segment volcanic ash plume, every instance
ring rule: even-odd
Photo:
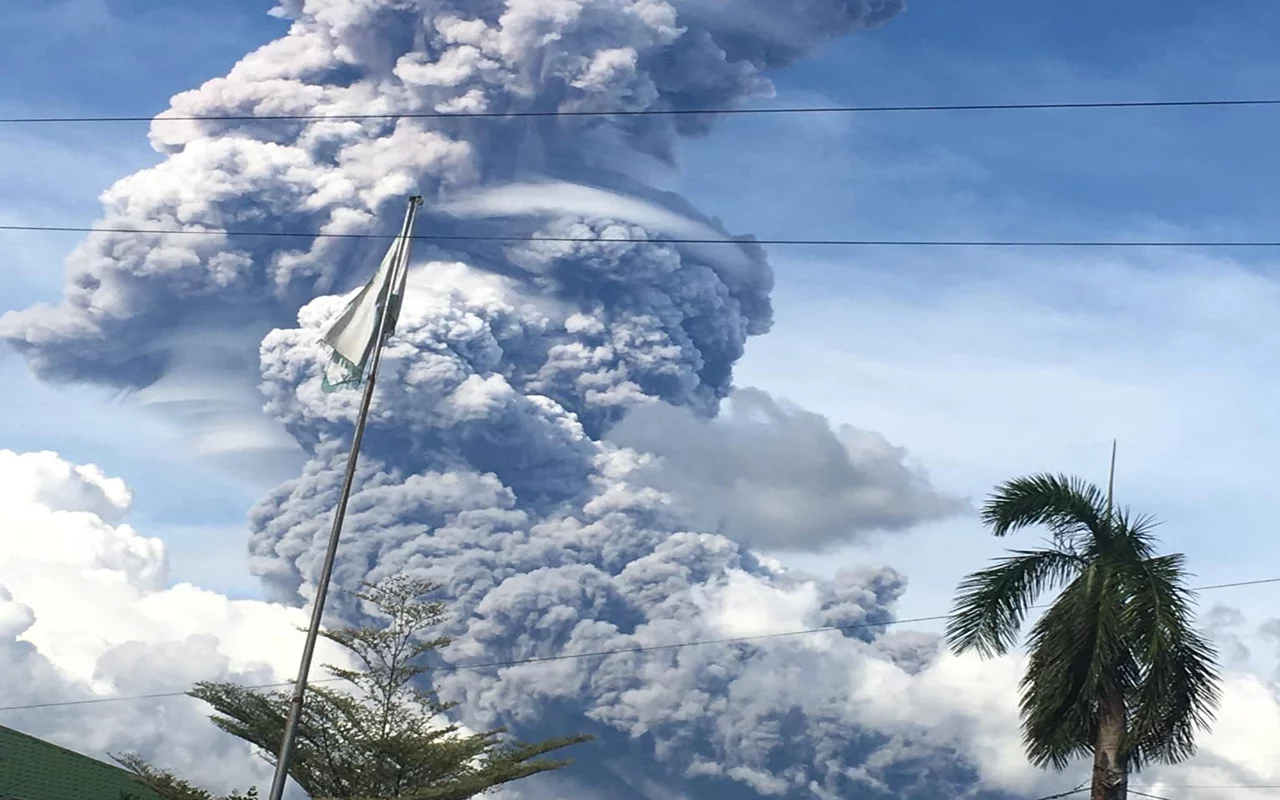
[[[340,556],[335,614],[358,614],[342,589],[405,570],[442,582],[455,610],[440,688],[471,725],[507,724],[524,737],[588,730],[601,736],[570,773],[508,791],[531,797],[969,797],[979,768],[961,756],[968,729],[958,723],[926,736],[920,715],[897,718],[876,685],[908,692],[934,668],[935,640],[907,633],[881,633],[905,580],[891,569],[849,570],[828,581],[786,573],[746,547],[819,550],[954,512],[956,501],[939,496],[884,439],[781,406],[759,391],[738,394],[734,408],[766,412],[747,427],[714,420],[747,337],[769,330],[771,273],[762,250],[747,239],[688,247],[652,241],[665,238],[734,239],[716,222],[653,184],[672,165],[677,135],[705,133],[707,115],[451,117],[447,114],[723,108],[771,91],[764,71],[785,65],[827,39],[886,21],[902,8],[896,0],[286,0],[275,13],[293,20],[289,33],[246,57],[226,76],[176,98],[167,116],[445,113],[446,117],[348,120],[154,122],[151,137],[164,162],[122,180],[104,195],[108,227],[224,231],[214,236],[96,234],[73,253],[65,302],[5,316],[0,331],[46,379],[91,381],[183,398],[215,378],[243,382],[258,371],[269,417],[306,453],[303,474],[276,489],[252,514],[251,563],[274,599],[297,604],[309,596],[340,482],[357,396],[321,393],[319,334],[344,305],[340,293],[366,278],[385,245],[343,238],[266,238],[243,232],[388,233],[410,192],[427,196],[420,233],[518,238],[419,245],[406,308],[385,360]],[[472,664],[790,631],[844,625],[839,632],[471,669]],[[778,524],[762,527],[740,504],[753,497]],[[709,474],[697,462],[711,451],[734,461]],[[787,526],[788,505],[813,515]]]

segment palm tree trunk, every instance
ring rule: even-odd
[[[1100,704],[1097,738],[1090,796],[1091,800],[1127,800],[1127,770],[1122,760],[1120,750],[1126,727],[1126,710],[1123,694],[1111,690]]]

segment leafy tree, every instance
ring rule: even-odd
[[[503,742],[504,728],[468,735],[441,717],[455,705],[440,703],[432,691],[417,688],[429,668],[423,662],[430,653],[450,642],[445,638],[427,638],[426,632],[445,618],[445,604],[424,599],[439,586],[405,577],[394,577],[356,594],[385,618],[385,625],[322,630],[322,635],[353,653],[361,664],[359,670],[325,666],[331,676],[352,686],[354,693],[312,684],[309,688],[288,773],[312,798],[328,800],[466,800],[504,783],[565,767],[570,762],[540,757],[591,738],[581,735],[528,743]],[[218,727],[260,748],[273,764],[284,730],[291,693],[251,689],[234,684],[201,682],[189,694],[212,705],[217,714],[210,718]],[[173,795],[171,800],[206,800],[207,795]],[[152,770],[153,780],[166,775]]]
[[[1029,634],[1029,664],[1020,685],[1023,741],[1030,760],[1038,766],[1064,769],[1073,758],[1093,755],[1091,800],[1121,800],[1127,796],[1128,775],[1151,763],[1176,763],[1194,754],[1196,730],[1208,729],[1219,701],[1217,651],[1193,626],[1194,595],[1185,585],[1184,557],[1180,554],[1155,555],[1154,518],[1113,510],[1110,496],[1079,478],[1041,474],[1012,480],[999,486],[984,506],[982,518],[998,538],[1034,524],[1047,528],[1052,537],[1042,549],[1014,551],[961,581],[946,636],[955,653],[975,650],[986,658],[1004,654],[1017,643],[1025,615],[1042,593],[1063,589]]]
[[[251,788],[244,795],[236,792],[220,798],[207,791],[197,788],[167,772],[152,767],[137,754],[128,753],[121,755],[111,755],[112,759],[136,775],[140,783],[152,791],[146,794],[125,793],[119,800],[149,800],[157,794],[162,800],[258,800],[257,788]]]

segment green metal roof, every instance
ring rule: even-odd
[[[125,770],[5,727],[0,726],[0,800],[118,800],[131,794],[140,800],[159,800],[159,795],[136,780],[132,774]]]

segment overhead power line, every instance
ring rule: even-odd
[[[1184,791],[1191,790],[1239,790],[1243,789],[1254,790],[1271,790],[1280,789],[1280,784],[1186,784],[1188,785],[1169,786],[1163,787],[1168,790]],[[1132,793],[1139,791],[1132,788],[1128,789]]]
[[[1255,107],[1280,105],[1280,98],[1253,99],[1177,100],[1006,103],[854,105],[799,107],[688,108],[671,109],[545,110],[371,113],[343,114],[316,113],[304,114],[231,114],[124,116],[2,117],[0,123],[13,124],[229,121],[343,121],[417,119],[461,119],[575,117],[613,117],[830,114],[845,113],[877,114],[890,113],[1111,109]]]
[[[1087,784],[1081,784],[1070,790],[1051,795],[1035,798],[1035,800],[1060,800],[1080,793],[1087,790]]]
[[[1245,784],[1223,785],[1209,785],[1190,784],[1165,787],[1179,792],[1228,789],[1251,790],[1263,790],[1280,789],[1280,784]],[[1035,800],[1061,800],[1089,790],[1089,784],[1085,783],[1071,790],[1051,795],[1035,798]],[[1163,796],[1149,793],[1129,786],[1128,794],[1152,800],[1168,800]]]
[[[566,653],[548,656],[467,664],[451,664],[434,667],[432,671],[447,673],[492,668],[501,668],[521,665],[681,649],[685,647],[740,643],[829,632],[845,632],[854,630],[924,622],[946,620],[950,615],[936,615],[879,622],[857,623],[845,626],[830,626],[775,633],[640,646],[579,653]],[[117,696],[0,707],[0,712],[26,710],[139,699],[154,699],[184,696],[186,691],[141,695]],[[291,682],[253,685],[243,688],[262,689],[292,686]],[[311,683],[341,680],[334,678],[313,680]],[[1270,582],[1280,582],[1277,577]]]
[[[753,238],[749,239],[664,237],[641,239],[614,239],[599,237],[469,235],[445,235],[419,234],[409,238],[421,241],[450,242],[631,242],[645,244],[684,244],[713,245],[755,244],[773,246],[925,247],[998,248],[1275,248],[1280,247],[1280,240],[1068,240],[1064,239],[1042,240],[845,239]],[[221,236],[281,238],[321,238],[367,240],[390,240],[396,238],[394,234],[358,233],[332,233],[312,231],[269,231],[198,229],[134,228],[23,225],[0,225],[0,231],[25,232],[135,234],[140,235]]]
[[[1261,579],[1217,584],[1194,587],[1190,590],[1194,592],[1217,590],[1228,588],[1234,588],[1266,584],[1280,583],[1280,578],[1271,578],[1267,579]]]
[[[943,614],[876,622],[864,622],[841,626],[829,626],[774,633],[639,646],[606,650],[466,664],[449,664],[433,668],[433,672],[444,673],[508,667],[533,664],[682,649],[687,647],[742,643],[830,632],[847,632],[857,630],[947,620],[950,614]],[[61,707],[124,701],[180,697],[188,694],[185,690],[137,695],[117,696],[5,706],[0,706],[0,712],[34,710]],[[1280,583],[1279,577],[1193,587],[1192,591],[1204,591]],[[286,682],[244,686],[248,689],[266,689],[293,686],[293,681]],[[340,680],[333,678],[315,680],[310,683]],[[1045,603],[1031,608],[1046,608]]]

